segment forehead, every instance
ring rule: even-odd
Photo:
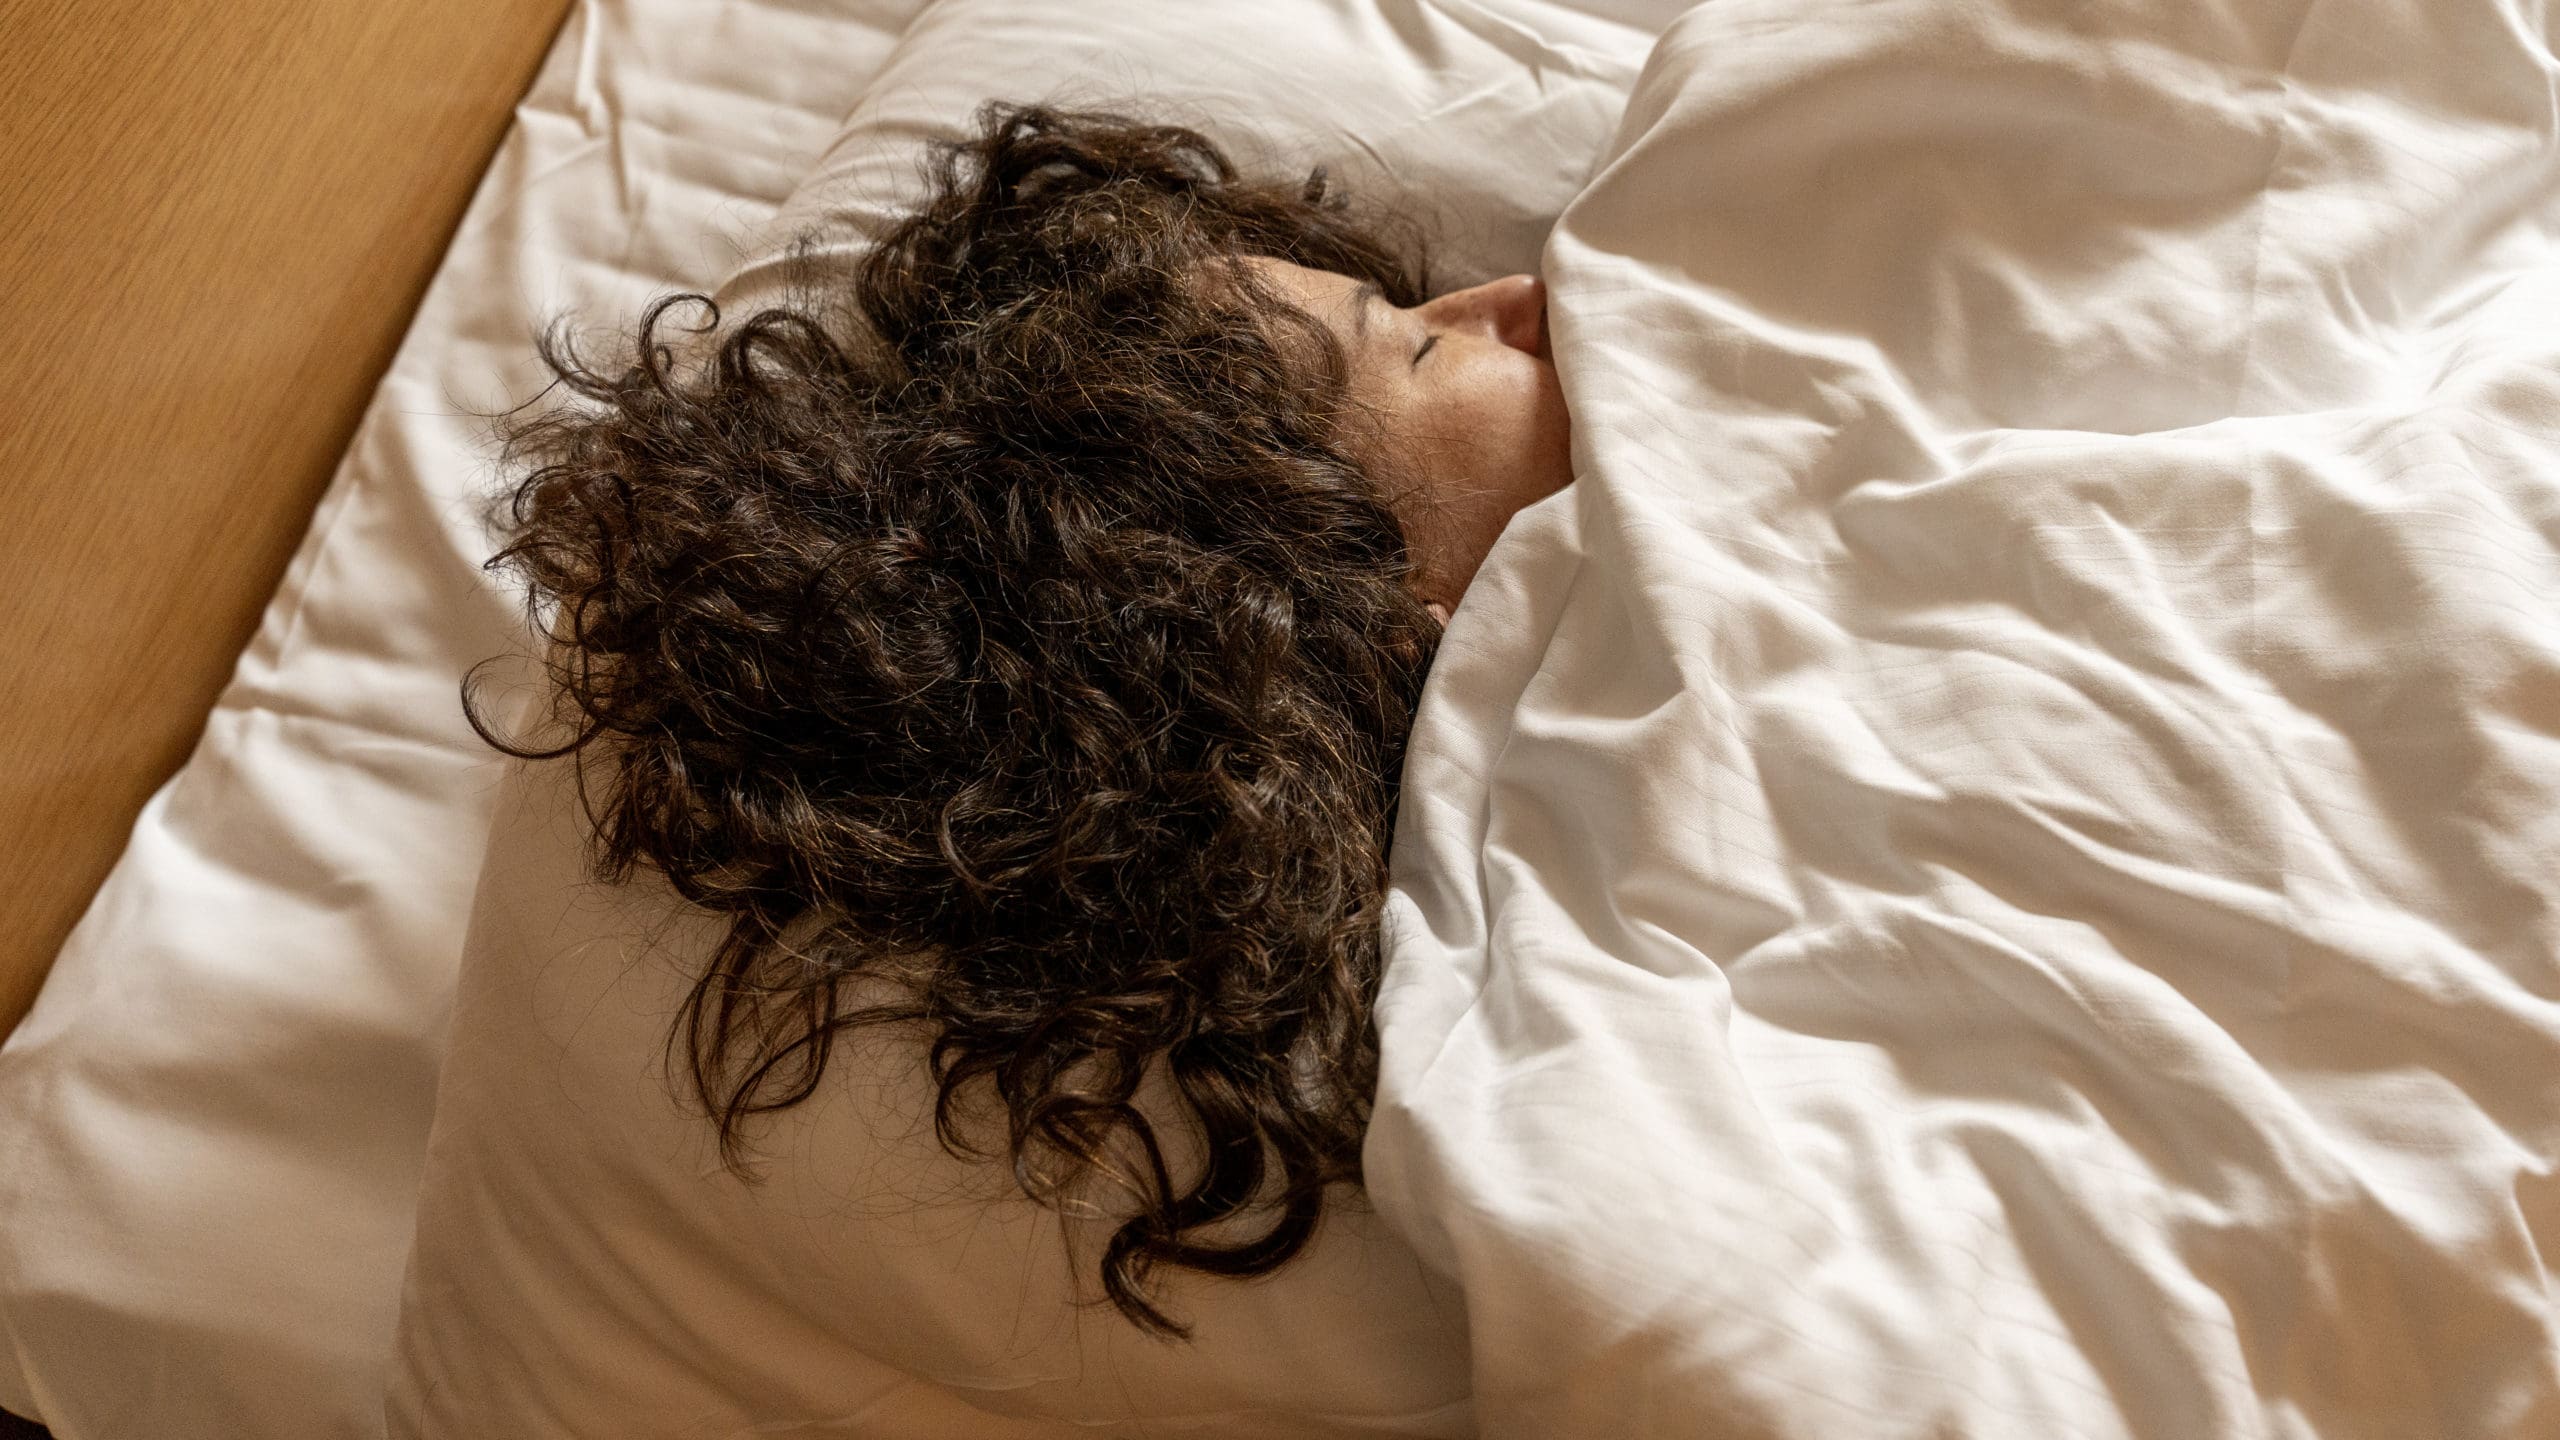
[[[1347,341],[1365,333],[1368,308],[1379,298],[1376,286],[1353,277],[1265,257],[1249,257],[1243,262],[1261,283],[1278,292],[1283,299],[1334,331],[1337,336]]]

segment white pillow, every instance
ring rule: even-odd
[[[1073,1307],[1091,1263],[1071,1267],[1057,1220],[1010,1196],[1003,1170],[951,1161],[918,1123],[928,1093],[918,1053],[880,1040],[840,1048],[823,1093],[766,1131],[767,1181],[751,1188],[719,1168],[706,1122],[678,1107],[663,1064],[669,1019],[717,926],[654,886],[582,887],[580,821],[555,765],[512,779],[478,894],[409,1273],[389,1418],[392,1435],[597,1435],[1090,1436],[1094,1425],[1240,1436],[1473,1433],[1465,1339],[1456,1302],[1363,1208],[1337,1206],[1310,1253],[1263,1281],[1176,1283],[1170,1308],[1197,1326],[1191,1345],[1150,1341],[1109,1310]],[[786,207],[774,240],[823,224],[843,255],[915,190],[923,140],[962,133],[988,98],[1130,103],[1198,125],[1254,163],[1330,166],[1356,186],[1399,185],[1443,213],[1453,278],[1534,267],[1546,229],[1610,137],[1648,36],[1532,0],[1293,0],[1244,6],[1180,0],[941,0],[908,33],[827,158]],[[722,291],[734,304],[769,295],[786,267],[756,262]]]
[[[1583,182],[1615,127],[1652,36],[1548,0],[1288,0],[1212,5],[1193,0],[1117,0],[1109,5],[1052,0],[941,0],[922,15],[849,119],[843,135],[764,230],[760,251],[717,295],[726,312],[784,297],[795,274],[787,243],[815,237],[809,253],[820,261],[852,255],[921,195],[925,143],[968,134],[978,106],[993,98],[1120,110],[1201,130],[1247,170],[1296,177],[1318,163],[1357,195],[1417,209],[1433,236],[1437,278],[1454,286],[1537,268],[1548,228]]]

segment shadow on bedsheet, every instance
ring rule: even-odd
[[[45,1427],[0,1409],[0,1440],[50,1440],[50,1433]]]

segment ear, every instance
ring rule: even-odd
[[[1445,628],[1451,618],[1451,611],[1449,606],[1439,601],[1431,601],[1426,604],[1427,611]]]

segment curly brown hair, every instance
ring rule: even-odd
[[[1319,170],[1300,183],[1250,179],[1194,130],[1089,112],[997,105],[930,162],[931,195],[819,302],[765,308],[724,330],[708,297],[671,296],[649,307],[628,361],[590,367],[555,327],[541,349],[569,403],[516,412],[504,431],[521,479],[501,503],[506,545],[489,564],[523,579],[572,737],[555,746],[481,736],[522,759],[575,757],[595,833],[591,869],[613,882],[644,866],[729,923],[672,1030],[731,1169],[748,1175],[745,1122],[812,1096],[840,1035],[887,1021],[922,1025],[941,1144],[957,1155],[1005,1155],[1023,1192],[1054,1207],[1097,1177],[1125,1202],[1099,1263],[1107,1300],[1151,1332],[1189,1334],[1148,1297],[1157,1266],[1244,1277],[1274,1271],[1308,1243],[1333,1185],[1356,1182],[1374,1080],[1380,908],[1403,746],[1439,629],[1410,586],[1415,561],[1379,479],[1345,444],[1346,361],[1325,328],[1258,285],[1244,257],[1270,257],[1359,277],[1402,306],[1426,296],[1422,250],[1409,227],[1352,209]],[[1001,1103],[1001,1146],[962,1123],[972,1093]],[[691,362],[667,332],[680,305],[705,316]]]

